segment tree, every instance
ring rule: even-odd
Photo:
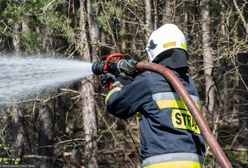
[[[171,0],[165,0],[164,3],[163,7],[164,5],[163,9],[164,11],[162,15],[163,15],[163,16],[162,20],[164,24],[170,20],[171,10],[170,8]]]
[[[215,94],[214,90],[215,88],[213,77],[214,58],[213,58],[211,46],[210,33],[210,21],[209,6],[208,1],[203,0],[202,2],[201,0],[201,6],[202,28],[202,41],[203,57],[204,65],[205,85],[205,97],[207,109],[210,114],[213,114],[214,110]]]
[[[94,82],[93,77],[88,77],[82,81],[82,90],[81,88],[82,103],[83,125],[84,125],[85,147],[85,168],[98,168],[96,152],[97,150],[97,145],[96,141],[97,133],[96,116],[94,96]],[[81,14],[80,12],[81,18],[80,23],[81,35],[83,37],[88,37],[80,40],[85,41],[86,38],[87,40],[86,44],[81,46],[83,51],[87,51],[85,52],[82,57],[84,61],[93,62],[91,61],[96,60],[97,48],[97,43],[99,39],[99,29],[94,19],[93,18],[92,1],[86,0],[81,0],[80,2]],[[85,6],[87,6],[87,17],[88,22],[85,22]],[[90,32],[88,36],[85,30],[87,30]],[[88,46],[88,41],[91,47]],[[86,29],[87,27],[88,25],[88,29]]]
[[[87,29],[87,18],[86,5],[85,5],[87,1],[88,0],[80,0],[80,23],[79,21],[80,29],[80,37],[79,42],[80,54],[85,58],[89,60],[90,60],[90,52]]]
[[[149,0],[145,0],[145,12],[146,10],[145,17],[145,23],[146,27],[145,25],[146,31],[146,39],[147,37],[146,41],[148,41],[148,36],[149,38],[150,33],[152,30],[152,13],[151,9],[152,11],[151,5],[151,1]]]
[[[16,24],[15,27],[15,32],[17,34],[13,37],[12,42],[15,52],[16,55],[20,55],[21,53],[21,49],[20,38],[18,34],[19,33],[20,25],[21,24]]]
[[[53,167],[53,160],[52,158],[54,153],[53,148],[53,143],[54,131],[53,133],[54,128],[54,124],[52,116],[52,112],[48,105],[46,103],[39,108],[38,121],[39,121],[38,128],[38,155],[43,156],[42,163],[41,161],[40,167],[42,168]]]
[[[24,129],[22,123],[23,117],[21,109],[16,105],[13,105],[13,109],[12,124],[13,125],[12,128],[14,140],[12,146],[12,157],[16,158],[20,158],[22,156],[24,143]]]

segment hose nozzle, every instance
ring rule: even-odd
[[[98,75],[104,74],[104,69],[103,69],[105,62],[103,61],[97,61],[93,63],[92,66],[92,71],[95,75],[99,76]]]
[[[94,74],[99,76],[100,75],[108,72],[109,73],[114,74],[112,75],[118,76],[122,73],[128,76],[135,76],[137,73],[136,67],[137,61],[136,61],[132,59],[128,60],[126,59],[122,59],[117,62],[118,63],[112,62],[110,62],[107,64],[107,68],[105,68],[106,62],[104,61],[98,61],[93,63],[92,67],[92,71]]]

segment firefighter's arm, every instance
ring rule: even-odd
[[[144,80],[146,79],[143,77],[137,77],[133,82],[123,87],[118,86],[114,87],[113,88],[107,95],[106,97],[106,101],[107,111],[116,116],[120,118],[121,118],[125,119],[134,115],[138,110],[139,112],[141,107],[142,109],[142,103],[143,105],[146,101],[150,101],[148,100],[149,94],[149,87],[148,82]]]

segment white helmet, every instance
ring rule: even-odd
[[[148,51],[149,60],[152,61],[161,53],[167,50],[174,48],[178,48],[182,49],[187,52],[187,46],[185,37],[181,30],[175,25],[173,24],[166,24],[164,25],[153,32],[152,33],[149,38],[146,48],[147,53]]]

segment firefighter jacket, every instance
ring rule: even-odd
[[[120,118],[125,119],[134,115],[138,112],[141,114],[139,119],[140,125],[141,149],[142,165],[146,168],[158,168],[177,167],[198,168],[202,167],[205,149],[203,138],[198,127],[186,106],[174,89],[161,74],[153,72],[144,72],[136,77],[133,82],[121,88],[119,87],[114,87],[106,96],[107,111]],[[199,100],[197,91],[192,79],[184,73],[174,71],[174,72],[184,85],[198,107],[199,105]]]

